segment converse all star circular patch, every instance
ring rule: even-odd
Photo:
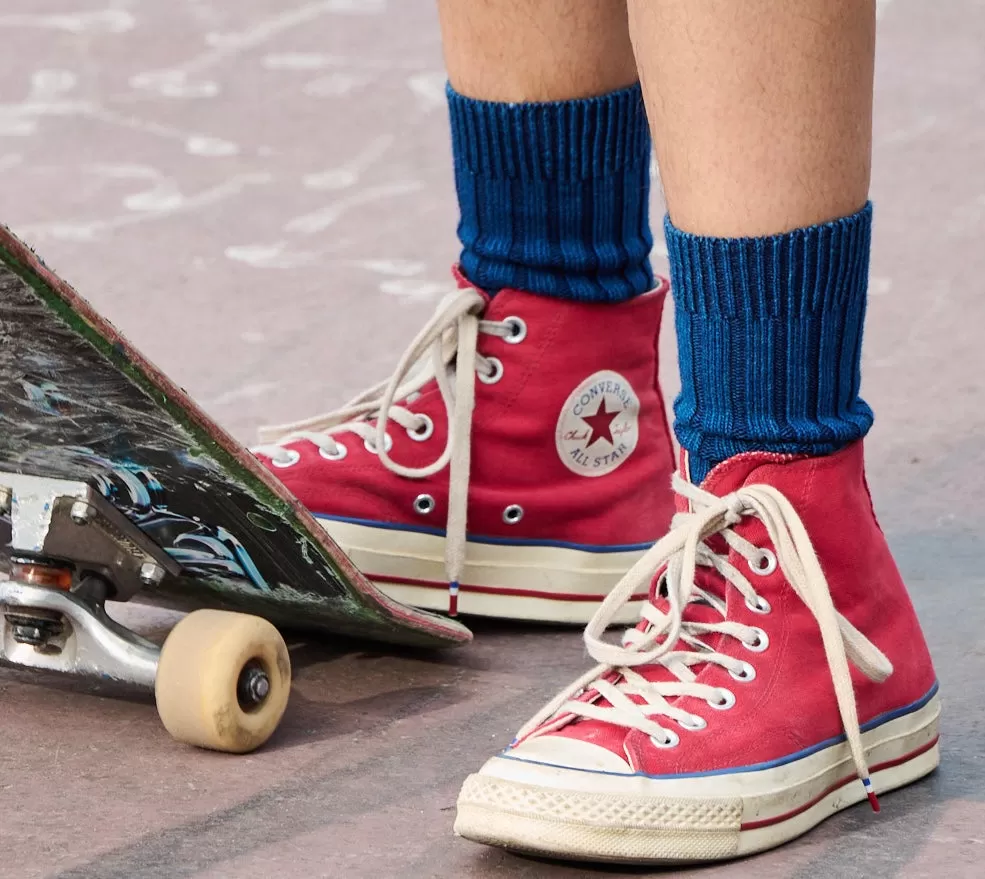
[[[638,424],[640,405],[638,397],[629,382],[615,371],[605,370],[593,374],[580,383],[570,394],[562,407],[556,429],[556,445],[559,456],[568,468],[579,475],[596,478],[610,473],[622,464],[635,449],[639,436]]]

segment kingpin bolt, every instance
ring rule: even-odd
[[[86,525],[90,520],[92,515],[90,505],[85,501],[80,500],[73,503],[70,512],[71,519],[78,525]]]
[[[165,573],[164,568],[154,562],[145,562],[140,569],[139,576],[142,583],[147,586],[157,586],[162,580]]]

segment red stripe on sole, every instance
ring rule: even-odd
[[[851,775],[835,783],[809,802],[781,815],[766,819],[740,824],[740,831],[752,830],[777,824],[791,819],[813,807],[833,792],[858,779],[857,775]],[[939,735],[931,741],[915,751],[894,760],[885,762],[870,768],[870,775],[880,771],[900,765],[925,753],[933,748],[939,742]]]
[[[514,588],[481,586],[461,583],[459,587],[460,592],[465,592],[526,598],[535,598],[574,602],[601,602],[606,598],[606,594],[592,595],[573,593],[560,593],[518,589]],[[448,591],[447,582],[430,581],[364,572],[365,576],[372,581],[437,589]],[[630,601],[641,601],[647,598],[646,592],[631,597]]]

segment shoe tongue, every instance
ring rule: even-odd
[[[701,485],[703,489],[719,496],[735,491],[748,481],[756,469],[767,464],[780,464],[793,460],[793,456],[762,452],[735,455],[711,470]],[[615,724],[589,719],[582,719],[568,724],[552,734],[591,742],[622,756],[627,730]],[[695,587],[726,602],[728,589],[724,579],[713,569],[699,567],[695,575]],[[704,598],[698,596],[685,607],[683,617],[686,622],[717,623],[722,621],[722,614]],[[651,682],[676,680],[675,676],[663,665],[638,666],[635,671]],[[649,601],[665,614],[669,609],[669,601],[658,594],[660,576],[655,576],[650,587]],[[714,651],[725,636],[711,634],[702,636],[701,641]],[[713,536],[707,541],[714,551],[727,553],[727,546],[721,537]],[[687,453],[682,450],[680,460],[680,472],[688,475]],[[690,651],[694,649],[683,640],[674,646],[674,651]],[[678,512],[687,512],[687,501],[677,496]],[[699,674],[702,666],[691,666],[692,671]],[[606,700],[599,700],[596,704],[608,707]]]
[[[460,265],[456,264],[452,266],[452,276],[459,290],[470,289],[474,290],[478,293],[486,300],[486,305],[495,300],[486,291],[478,287],[469,280],[462,272]]]
[[[459,289],[466,289],[474,286],[465,276],[459,264],[454,264],[451,269],[452,275]]]
[[[683,616],[684,621],[708,623],[721,621],[721,613],[702,596],[696,595],[684,609]],[[726,598],[726,585],[722,577],[715,571],[708,568],[699,567],[695,574],[695,588],[724,601]],[[659,578],[655,578],[650,587],[649,602],[666,614],[669,610],[669,599],[657,594]],[[690,649],[685,645],[681,645],[679,649]]]
[[[590,719],[580,719],[563,727],[554,734],[577,739],[599,745],[617,754],[623,755],[623,744],[627,730],[616,725]],[[720,623],[723,615],[703,597],[697,597],[685,607],[683,617],[685,622],[706,623]],[[696,573],[695,582],[696,587],[724,601],[726,590],[725,582],[715,571],[705,568],[699,568]],[[635,667],[635,671],[649,681],[675,681],[676,677],[662,664]],[[649,602],[666,614],[669,610],[669,599],[656,595],[660,577],[654,577],[650,590]],[[714,649],[723,635],[707,635],[702,638],[703,643]],[[695,649],[682,639],[673,647],[674,651],[691,651]],[[612,707],[606,699],[598,699],[594,704],[604,707]],[[691,666],[695,672],[700,671],[701,666]],[[639,697],[631,696],[633,700],[639,702]]]
[[[700,484],[702,489],[720,497],[737,490],[750,480],[754,471],[764,465],[782,463],[792,460],[794,456],[763,452],[750,452],[734,456],[715,466]],[[725,581],[715,570],[699,567],[695,575],[695,586],[725,601],[727,591]],[[717,611],[701,598],[685,607],[684,619],[697,622],[709,622],[713,616],[719,616]],[[728,556],[728,546],[720,535],[712,535],[705,540],[712,550]],[[659,577],[655,577],[651,584],[649,598],[658,608],[666,612],[668,601],[656,595]],[[680,473],[689,476],[687,452],[682,449],[680,453]],[[675,498],[678,512],[689,512],[687,499],[678,494]]]
[[[589,718],[582,718],[567,724],[552,734],[575,739],[598,745],[620,756],[624,755],[624,743],[629,730],[614,724]],[[698,600],[688,604],[684,612],[684,620],[694,622],[714,623],[722,621],[722,615],[706,601]],[[635,667],[634,671],[650,682],[672,682],[677,680],[676,676],[662,664]],[[724,591],[724,584],[700,584],[707,591],[720,594]],[[712,635],[703,637],[703,642],[713,649],[722,636]],[[668,607],[667,599],[659,598],[652,602],[661,610],[667,613]],[[680,640],[673,650],[678,651],[690,651],[695,648]],[[607,699],[598,699],[593,703],[601,707],[612,707]],[[642,699],[637,696],[629,696],[633,701],[641,703]],[[692,670],[698,674],[702,666],[692,666]],[[696,579],[705,580],[702,576],[705,572],[701,571]],[[675,702],[677,697],[670,697],[669,702]]]
[[[774,464],[781,464],[794,460],[798,456],[766,452],[746,452],[731,457],[713,467],[700,484],[701,488],[720,497],[737,490],[747,483],[755,470],[765,465]],[[679,471],[690,480],[688,458],[688,453],[682,448],[679,459]],[[677,495],[676,500],[678,512],[685,512],[689,509],[687,500]]]

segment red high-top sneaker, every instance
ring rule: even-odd
[[[300,499],[373,582],[398,600],[428,608],[513,618],[585,623],[611,588],[665,530],[672,514],[673,452],[657,375],[657,337],[668,283],[623,304],[585,304],[505,289],[490,298],[460,278],[461,291],[444,302],[404,355],[391,380],[365,392],[336,413],[264,431],[275,443],[254,450]],[[624,623],[637,617],[639,602],[624,611]]]
[[[840,809],[867,798],[917,780],[937,767],[939,701],[934,670],[917,620],[872,508],[863,472],[861,441],[829,457],[810,458],[745,453],[717,466],[699,488],[675,476],[675,488],[691,509],[676,516],[672,530],[610,594],[584,635],[598,666],[554,700],[523,729],[514,743],[467,780],[458,799],[457,833],[474,840],[524,851],[576,859],[675,863],[735,857],[770,848],[799,835]],[[642,622],[617,645],[600,640],[620,604],[656,571],[650,600],[643,605]]]

